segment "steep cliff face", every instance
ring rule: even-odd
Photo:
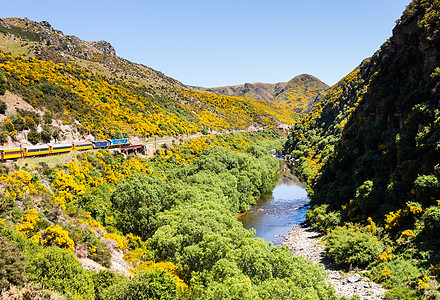
[[[390,39],[376,55],[377,59],[370,61],[379,67],[370,77],[368,87],[348,121],[342,134],[342,138],[331,160],[324,168],[322,174],[316,183],[315,202],[324,202],[336,205],[347,205],[351,199],[356,199],[356,191],[366,181],[373,181],[372,194],[365,201],[351,202],[352,212],[356,211],[358,215],[367,215],[374,214],[383,215],[392,209],[404,205],[408,201],[417,201],[426,206],[432,204],[430,198],[438,199],[439,193],[438,183],[431,189],[429,198],[416,192],[420,187],[420,176],[428,176],[435,181],[439,174],[438,167],[440,160],[439,138],[440,134],[440,98],[439,90],[440,76],[439,38],[438,31],[433,29],[438,23],[438,1],[414,1],[407,9],[395,28]]]
[[[425,206],[431,205],[440,197],[438,184],[440,156],[440,76],[439,1],[414,1],[408,7],[394,29],[393,35],[372,58],[364,62],[360,67],[329,90],[309,116],[297,125],[286,147],[286,152],[292,156],[305,178],[313,178],[313,203],[328,203],[337,209],[344,207],[353,219],[362,219],[373,214],[383,221],[383,216],[393,209],[404,206],[407,201],[416,201]],[[358,197],[360,189],[367,181],[372,182],[369,196],[362,199]],[[424,179],[432,182],[425,186]]]

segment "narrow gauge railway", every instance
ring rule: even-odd
[[[93,149],[101,149],[118,148],[131,145],[127,137],[120,139],[116,139],[102,140],[87,142],[77,142],[61,144],[48,144],[33,146],[23,146],[16,148],[0,148],[0,159],[3,161],[11,159],[52,155],[69,152],[74,150],[79,151]]]

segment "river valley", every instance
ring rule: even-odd
[[[305,220],[305,215],[307,208],[308,199],[304,184],[292,174],[284,161],[280,161],[280,177],[272,193],[267,195],[263,195],[256,204],[247,212],[239,217],[238,219],[246,229],[254,228],[256,232],[256,236],[274,244],[279,246],[284,240],[284,238],[292,228]]]

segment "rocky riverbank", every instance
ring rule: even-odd
[[[287,245],[292,253],[305,257],[311,260],[315,263],[322,263],[327,271],[328,273],[327,279],[335,289],[337,294],[341,296],[352,297],[356,295],[360,297],[363,300],[377,300],[384,299],[385,290],[380,285],[373,282],[364,276],[362,276],[362,272],[357,273],[353,272],[347,273],[340,270],[324,256],[325,253],[324,246],[321,240],[321,235],[313,230],[311,227],[296,226],[288,234],[285,238],[283,245]]]

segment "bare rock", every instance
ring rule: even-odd
[[[360,278],[361,280],[361,275],[360,275],[356,273],[347,278],[347,280],[351,283],[353,283],[359,281]]]

